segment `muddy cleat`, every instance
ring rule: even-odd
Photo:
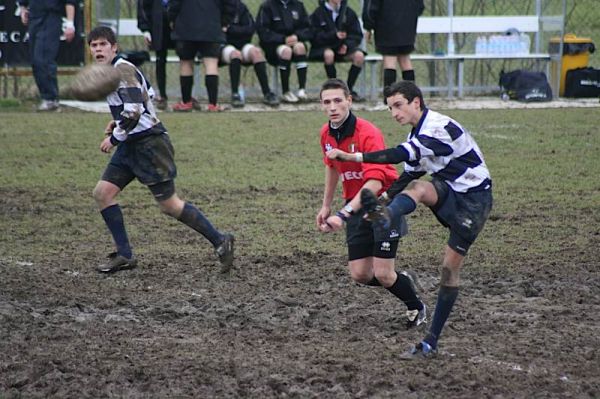
[[[129,259],[121,255],[119,255],[115,252],[108,255],[109,260],[108,262],[97,267],[96,270],[101,273],[112,273],[117,272],[123,270],[129,270],[133,269],[137,267],[137,258],[133,257]]]
[[[234,108],[243,108],[245,104],[245,103],[240,94],[238,93],[233,93],[231,99],[231,106]]]
[[[437,354],[437,349],[432,347],[431,345],[424,341],[422,341],[416,345],[412,346],[409,350],[399,356],[401,360],[414,360],[431,358]]]
[[[276,107],[279,106],[280,103],[278,98],[277,97],[273,92],[270,92],[266,94],[263,99],[263,103],[267,105],[272,107]]]
[[[283,93],[282,97],[282,101],[286,103],[298,103],[299,101],[298,97],[292,92],[290,91]]]
[[[191,97],[192,106],[194,110],[199,111],[203,110],[202,109],[201,105],[198,99],[194,97]]]
[[[163,111],[167,110],[168,108],[168,102],[167,98],[163,97],[158,97],[154,99],[154,103],[157,109]]]
[[[178,112],[190,112],[194,109],[192,101],[186,102],[182,102],[182,101],[177,103],[172,106],[173,111]]]
[[[423,308],[420,310],[407,310],[406,314],[407,316],[407,321],[406,328],[409,329],[419,326],[419,325],[427,323],[427,308],[425,304],[421,301]]]
[[[220,272],[225,273],[229,272],[233,264],[234,258],[234,242],[235,240],[233,235],[229,233],[225,233],[223,242],[215,248],[216,253],[222,266]]]
[[[382,205],[378,200],[374,193],[368,189],[361,189],[361,203],[366,215],[365,219],[372,222],[377,222],[381,223],[384,228],[389,227],[390,223],[390,216],[386,206]]]
[[[299,89],[296,94],[297,99],[302,102],[307,102],[309,101],[309,97],[308,96],[305,89]]]

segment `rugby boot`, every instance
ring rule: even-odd
[[[229,272],[233,264],[234,258],[234,243],[235,239],[233,235],[229,233],[224,234],[224,239],[215,249],[216,254],[218,255],[221,266],[221,272],[225,273]]]
[[[361,203],[363,208],[365,212],[365,219],[372,222],[377,222],[384,229],[389,228],[391,219],[387,207],[380,203],[375,195],[371,190],[367,189],[361,189]]]
[[[245,102],[244,101],[239,93],[233,93],[231,99],[231,106],[234,108],[242,108],[245,106]]]
[[[309,97],[308,96],[305,89],[299,89],[296,94],[297,99],[302,102],[307,102],[309,101]]]
[[[411,347],[407,351],[400,355],[400,359],[409,361],[414,360],[431,358],[437,354],[437,348],[432,347],[431,345],[424,341],[421,342]]]
[[[119,255],[115,252],[108,255],[108,262],[97,267],[96,270],[101,273],[107,273],[105,274],[114,273],[123,270],[128,270],[133,269],[137,267],[137,259],[133,256],[129,259],[121,255]]]
[[[272,107],[276,107],[279,106],[280,103],[277,97],[273,92],[270,92],[266,94],[263,99],[263,103],[267,105]]]
[[[191,112],[194,108],[192,101],[186,102],[181,101],[177,103],[172,106],[173,111],[178,112]]]

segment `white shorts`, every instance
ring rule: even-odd
[[[227,45],[222,49],[221,58],[223,63],[230,64],[231,60],[232,53],[238,49],[232,45]],[[250,58],[250,54],[254,47],[256,46],[250,43],[247,43],[242,49],[241,51],[242,63],[249,63],[251,62]]]

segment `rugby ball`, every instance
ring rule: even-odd
[[[74,98],[81,101],[98,101],[103,99],[109,94],[118,88],[121,77],[119,70],[111,65],[99,64],[93,64],[83,68],[74,78],[70,86],[69,91]]]

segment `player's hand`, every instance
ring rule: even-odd
[[[346,38],[347,37],[347,33],[344,31],[339,31],[335,33],[337,34],[336,35],[338,39],[342,40]]]
[[[111,120],[107,125],[104,131],[105,136],[110,136],[113,132],[117,125],[116,122],[117,121]]]
[[[350,161],[352,157],[353,154],[350,154],[343,151],[339,149],[333,149],[326,152],[326,157],[329,159],[333,160]]]
[[[143,33],[144,39],[146,46],[150,47],[152,43],[152,36],[151,32],[147,31],[144,31]]]
[[[27,7],[23,6],[21,6],[20,9],[20,15],[21,21],[23,24],[23,25],[27,26],[29,21],[29,11]]]
[[[105,153],[110,153],[114,147],[110,140],[110,136],[108,136],[104,138],[100,145],[100,150]]]
[[[298,43],[298,37],[295,35],[291,35],[286,37],[285,44],[289,46],[293,46]]]
[[[330,231],[337,231],[343,229],[344,225],[344,221],[338,216],[334,215],[327,218],[326,222],[325,222],[327,226],[332,230]]]
[[[366,30],[364,33],[364,37],[366,42],[369,43],[371,40],[372,34],[370,30]]]
[[[323,232],[328,232],[332,231],[330,226],[327,225],[327,219],[329,216],[331,212],[331,208],[326,206],[323,206],[317,215],[316,219],[316,223],[319,230]]]

